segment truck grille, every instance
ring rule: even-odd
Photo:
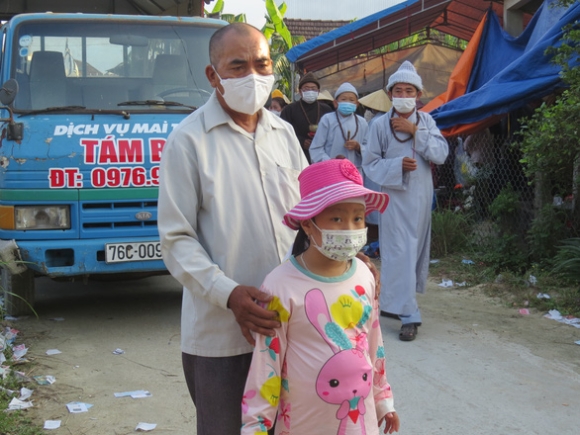
[[[137,236],[153,236],[157,235],[157,201],[132,201],[112,202],[88,201],[81,203],[80,217],[81,223],[81,238],[112,237],[122,236],[126,237]],[[146,220],[140,220],[136,218],[138,214],[142,215],[147,213],[151,213],[151,218]]]

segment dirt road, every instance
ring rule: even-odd
[[[445,289],[431,284],[426,295],[420,297],[425,319],[416,342],[404,343],[397,339],[399,321],[382,319],[388,362],[388,374],[401,420],[401,435],[510,435],[514,434],[573,435],[580,433],[580,346],[573,343],[580,339],[580,329],[543,318],[541,312],[523,316],[472,289]],[[169,276],[136,281],[81,284],[41,281],[37,307],[41,319],[30,318],[13,322],[36,364],[31,375],[54,375],[56,383],[37,387],[33,395],[34,407],[28,412],[40,426],[46,420],[62,420],[62,427],[52,432],[56,434],[116,435],[133,433],[138,422],[157,423],[151,434],[195,434],[194,409],[186,389],[181,371],[179,317],[182,290]],[[70,414],[65,405],[73,400],[93,404],[87,413]],[[116,398],[113,393],[147,389],[152,397],[135,399],[128,397]],[[61,354],[46,356],[47,349],[59,349]],[[121,355],[112,354],[117,347],[126,351]]]

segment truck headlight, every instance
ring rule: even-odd
[[[59,206],[14,206],[14,229],[21,230],[33,230],[70,229],[70,207],[65,205]]]

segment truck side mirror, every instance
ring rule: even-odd
[[[10,79],[4,83],[0,89],[0,102],[5,106],[9,106],[14,100],[17,94],[19,89],[18,82],[14,79]]]
[[[15,99],[19,89],[18,82],[14,79],[10,79],[4,83],[0,89],[0,102],[9,113],[9,118],[4,119],[0,119],[1,122],[7,122],[7,139],[10,140],[20,141],[23,137],[23,124],[14,122],[12,109],[8,107]]]

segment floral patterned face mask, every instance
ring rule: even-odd
[[[367,228],[355,230],[329,230],[321,229],[312,221],[313,225],[321,232],[322,238],[320,247],[312,236],[311,240],[314,246],[325,256],[330,259],[337,261],[345,261],[354,258],[367,242]]]

